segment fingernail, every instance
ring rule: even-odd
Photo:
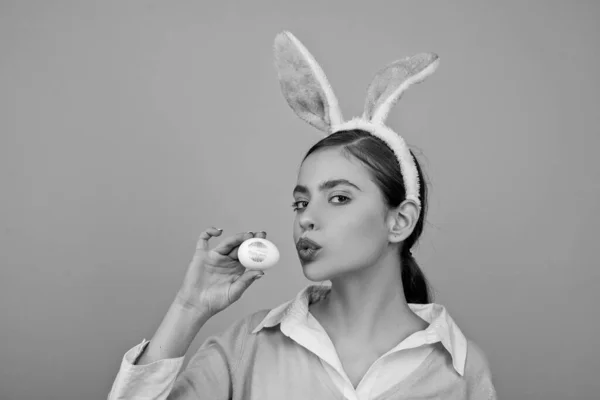
[[[262,233],[266,234],[266,231],[260,231],[257,233]]]
[[[223,231],[223,229],[219,228],[214,227],[212,228],[220,231]]]
[[[256,280],[261,278],[265,275],[263,274],[265,273],[257,275],[253,278]]]

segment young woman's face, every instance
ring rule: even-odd
[[[298,176],[297,185],[293,193],[296,210],[293,233],[295,244],[301,237],[306,237],[321,246],[312,259],[305,259],[299,254],[305,277],[314,282],[329,280],[346,273],[374,265],[383,254],[388,244],[388,228],[386,224],[386,213],[387,209],[382,193],[372,180],[365,166],[359,161],[350,156],[343,155],[339,149],[329,148],[312,153],[303,163]]]

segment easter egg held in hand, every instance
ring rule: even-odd
[[[278,262],[280,257],[277,247],[271,242],[265,239],[259,238],[252,238],[243,242],[238,249],[238,257],[240,262],[245,268],[255,270],[265,270],[270,268]]]

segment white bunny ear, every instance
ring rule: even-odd
[[[276,36],[274,44],[275,62],[282,91],[288,103],[298,116],[310,124],[324,132],[331,133],[332,127],[342,123],[342,117],[337,99],[323,71],[314,58],[298,39],[289,32],[285,31]]]
[[[378,72],[374,78],[368,89],[363,118],[376,124],[383,124],[391,108],[400,98],[405,90],[412,85],[423,81],[436,70],[439,63],[439,57],[433,53],[423,53],[417,55],[393,62]]]

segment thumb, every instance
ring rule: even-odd
[[[237,301],[249,286],[256,280],[263,276],[265,274],[261,271],[247,270],[235,281],[231,284],[230,297],[232,302]]]

